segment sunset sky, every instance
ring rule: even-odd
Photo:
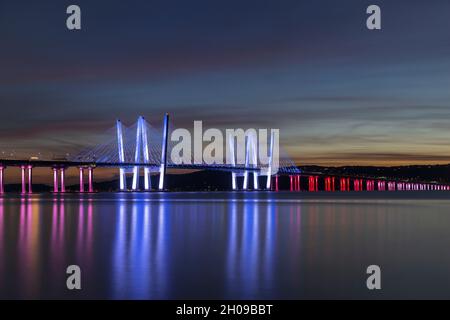
[[[254,0],[104,1],[46,1],[0,0],[0,151],[25,154],[74,152],[92,143],[119,118],[131,125],[141,114],[158,127],[165,112],[170,112],[176,126],[192,126],[193,120],[203,120],[205,127],[236,128],[280,128],[281,143],[298,164],[340,165],[345,164],[387,164],[450,163],[450,0],[418,1],[311,0],[275,1]],[[82,31],[69,31],[66,27],[66,6],[77,3],[82,9]],[[382,8],[382,31],[366,30],[366,7],[376,3]]]

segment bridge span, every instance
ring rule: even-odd
[[[97,146],[89,148],[67,159],[50,160],[38,159],[0,159],[0,194],[5,193],[5,183],[4,174],[7,167],[19,167],[21,171],[21,192],[25,194],[33,192],[33,168],[49,168],[53,178],[53,193],[66,193],[66,169],[71,168],[78,168],[79,174],[79,193],[94,192],[94,170],[98,168],[117,168],[119,172],[119,191],[151,191],[151,173],[159,176],[157,191],[165,191],[165,177],[167,169],[208,170],[229,172],[231,176],[230,190],[257,190],[298,192],[303,191],[313,192],[324,191],[328,192],[369,191],[433,191],[450,190],[450,185],[427,181],[396,179],[381,177],[350,175],[341,175],[318,172],[308,172],[300,170],[290,158],[280,158],[279,166],[275,173],[272,167],[273,143],[273,135],[269,147],[269,162],[266,166],[250,164],[249,157],[256,157],[255,148],[245,141],[245,165],[235,165],[234,154],[232,164],[183,164],[175,163],[166,157],[171,146],[168,141],[169,133],[169,115],[165,114],[163,130],[159,132],[148,124],[143,117],[139,117],[135,127],[127,128],[118,120],[114,129],[115,133],[107,142]],[[126,184],[126,174],[132,174],[133,178],[130,188]],[[139,184],[142,168],[144,172],[144,185]]]

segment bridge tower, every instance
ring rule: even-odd
[[[164,183],[167,164],[167,149],[168,141],[169,119],[169,115],[167,112],[164,117],[164,125],[163,132],[162,145],[161,162],[160,169],[159,186],[158,190],[164,190],[165,185]]]
[[[275,132],[273,129],[271,132],[271,137],[269,151],[269,160],[267,174],[266,188],[267,190],[271,190],[271,183],[272,177],[271,177],[273,170],[273,160],[274,152],[275,136]],[[300,191],[300,186],[298,188]]]
[[[257,168],[257,159],[256,134],[256,130],[249,130],[249,134],[246,136],[246,140],[245,147],[246,145],[245,162],[245,168],[253,167],[251,168]],[[258,180],[258,172],[253,170],[253,189],[255,190],[259,189]],[[245,170],[244,173],[243,190],[248,190],[248,179],[249,174],[248,170]]]
[[[227,153],[227,163],[234,167],[236,164],[235,152],[235,148],[233,136],[229,133],[228,134],[227,138],[229,146],[228,147],[229,153]],[[232,189],[233,191],[237,190],[237,176],[236,172],[232,171]]]
[[[243,176],[243,181],[242,190],[248,190],[250,182],[250,175],[253,175],[253,190],[259,190],[259,175],[266,177],[265,189],[272,190],[272,174],[277,173],[279,164],[278,156],[279,152],[278,142],[279,136],[278,130],[271,130],[270,141],[267,160],[267,168],[260,171],[258,169],[258,157],[257,134],[256,130],[250,129],[245,132],[245,140],[242,141],[237,137],[237,147],[235,143],[235,135],[227,130],[227,135],[226,140],[228,144],[226,155],[226,163],[236,168],[236,162],[240,165],[244,164],[243,174],[237,170],[231,172],[232,178],[232,190],[238,190],[237,177],[239,176]],[[243,144],[245,150],[241,155],[241,148]],[[278,189],[278,177],[276,188]],[[248,170],[248,168],[256,169],[254,170]]]
[[[136,138],[136,144],[135,155],[134,159],[135,163],[140,163],[149,164],[149,156],[148,143],[147,130],[146,123],[144,117],[140,116],[137,123]],[[139,189],[140,166],[135,165],[133,169],[133,173],[132,190],[135,191]],[[150,182],[150,169],[147,165],[144,168],[144,190],[150,190],[151,186]]]
[[[120,120],[117,120],[116,123],[117,138],[118,146],[118,150],[119,162],[124,164],[125,160],[124,146],[123,137],[123,128],[122,124]],[[127,188],[126,181],[126,173],[125,168],[120,167],[122,168],[119,168],[120,190],[124,192]]]

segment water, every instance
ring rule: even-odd
[[[450,298],[450,194],[446,192],[375,192],[371,193],[300,194],[286,193],[165,193],[139,194],[109,193],[80,196],[76,194],[61,196],[47,194],[30,196],[6,195],[0,199],[0,298],[56,298],[161,299],[280,299],[327,298]],[[382,273],[382,291],[373,292],[366,289],[366,267],[372,264],[380,265]],[[72,264],[80,265],[82,272],[82,291],[66,290],[66,267]]]

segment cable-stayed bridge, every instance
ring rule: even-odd
[[[302,172],[276,142],[275,133],[271,132],[267,145],[263,145],[267,152],[267,161],[263,163],[258,159],[256,141],[256,136],[246,134],[240,145],[235,141],[235,137],[226,136],[227,151],[222,162],[217,163],[198,158],[194,153],[188,152],[188,156],[173,152],[179,142],[171,139],[174,128],[170,123],[168,114],[165,114],[162,129],[152,126],[141,116],[135,123],[127,128],[119,119],[114,126],[102,135],[103,141],[96,145],[88,147],[73,155],[57,159],[0,159],[0,193],[4,193],[4,172],[7,167],[20,167],[21,173],[22,193],[32,193],[32,173],[34,167],[47,167],[53,170],[53,192],[66,192],[65,175],[66,168],[75,167],[79,168],[79,192],[94,192],[94,168],[117,168],[119,175],[119,191],[151,191],[151,179],[158,179],[156,190],[165,191],[165,178],[167,170],[183,169],[221,171],[230,173],[230,190],[281,190],[279,180],[288,179],[288,191],[319,191],[319,184],[322,191],[371,191],[450,190],[450,186],[431,182],[388,179],[381,177],[372,177],[333,175],[316,172]],[[132,184],[127,186],[127,178],[132,175]],[[239,158],[239,146],[243,151]],[[274,161],[274,156],[277,156],[276,167]]]
[[[172,152],[177,143],[169,139],[174,129],[169,123],[169,114],[165,114],[162,129],[151,126],[143,117],[139,117],[136,123],[127,128],[119,119],[114,127],[108,130],[102,135],[105,139],[99,144],[88,147],[77,153],[67,157],[56,159],[0,159],[0,192],[4,192],[4,170],[9,166],[21,167],[22,185],[22,193],[32,193],[32,170],[36,167],[48,167],[53,169],[53,192],[66,192],[65,177],[65,170],[70,167],[79,167],[80,192],[85,192],[85,175],[87,171],[87,192],[94,192],[93,184],[94,168],[117,168],[119,172],[119,191],[151,191],[151,181],[157,174],[158,184],[157,190],[165,190],[165,177],[168,169],[208,170],[230,172],[231,190],[250,190],[272,189],[272,174],[300,174],[301,172],[287,156],[280,157],[277,163],[277,170],[273,170],[272,166],[274,139],[274,135],[266,147],[269,153],[267,163],[263,164],[257,160],[256,138],[245,136],[244,141],[244,161],[239,162],[237,152],[239,147],[232,137],[231,155],[226,155],[228,161],[210,163],[203,159],[197,160],[193,152],[188,154],[188,158]],[[132,175],[132,184],[127,186],[127,175]],[[261,186],[259,181],[261,176],[265,176],[265,183]]]

